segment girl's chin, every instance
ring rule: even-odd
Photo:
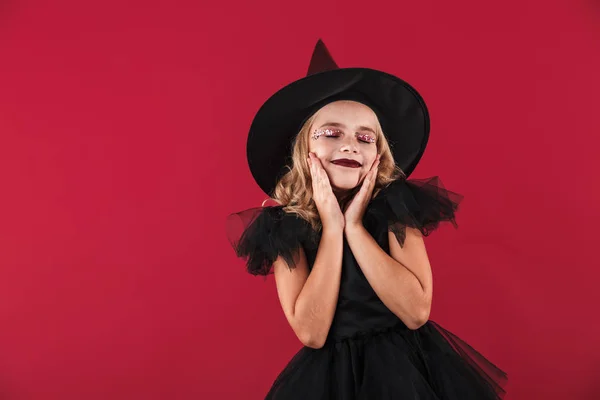
[[[332,188],[342,191],[350,190],[354,189],[358,185],[359,181],[358,177],[353,179],[338,179],[332,180],[330,181]]]
[[[344,168],[344,171],[337,170],[335,171],[326,171],[332,187],[334,187],[339,190],[350,190],[355,188],[360,182],[361,176],[360,169]]]

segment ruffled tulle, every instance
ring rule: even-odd
[[[393,232],[402,247],[406,237],[406,227],[417,228],[425,237],[439,227],[440,223],[446,221],[451,222],[454,227],[458,227],[455,216],[463,196],[459,194],[445,189],[439,177],[435,176],[430,178],[422,179],[396,180],[381,191],[372,201],[366,213],[366,218],[372,216],[377,219],[380,224],[386,224],[389,230]]]
[[[287,263],[290,269],[295,268],[294,254],[300,246],[307,246],[314,248],[318,242],[318,235],[312,228],[309,223],[295,214],[286,213],[281,206],[269,206],[252,208],[241,212],[231,214],[227,217],[226,226],[227,237],[237,256],[246,260],[247,271],[252,274],[265,276],[272,273],[272,266],[277,257],[281,256]]]
[[[276,379],[265,399],[366,400],[409,399],[432,400],[496,400],[504,398],[507,375],[465,342],[433,321],[429,321],[417,330],[410,330],[401,324],[395,326],[329,343],[320,349],[302,348],[292,359]]]
[[[282,256],[290,268],[295,268],[294,253],[301,245],[313,248],[318,244],[320,233],[314,231],[308,222],[297,215],[285,212],[282,206],[269,206],[252,208],[229,215],[226,222],[227,237],[237,256],[246,260],[247,271],[252,274],[265,276],[272,273],[272,265],[278,256]],[[367,207],[364,218],[365,226],[370,230],[385,226],[389,230],[393,232],[401,246],[405,243],[406,226],[418,229],[426,236],[436,229],[442,221],[449,221],[456,227],[455,213],[463,196],[445,189],[438,176],[425,179],[396,180],[380,191]]]

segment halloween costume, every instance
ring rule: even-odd
[[[504,397],[507,375],[461,339],[431,320],[417,330],[411,330],[382,303],[368,282],[344,238],[342,270],[338,303],[325,345],[319,349],[303,347],[274,381],[266,399],[339,399],[347,400],[370,399],[427,399],[436,400],[499,399]],[[315,48],[307,76],[288,85],[273,95],[259,110],[251,126],[247,144],[248,162],[253,176],[261,188],[270,196],[289,159],[293,139],[306,119],[328,102],[344,99],[356,100],[372,108],[378,117],[397,163],[408,177],[415,168],[425,149],[429,135],[429,115],[424,101],[415,89],[397,77],[376,70],[361,68],[339,69],[320,40]],[[460,194],[446,190],[438,177],[423,179],[397,179],[379,192],[369,203],[364,214],[363,225],[385,252],[389,254],[388,230],[393,232],[400,244],[404,244],[406,227],[418,228],[426,237],[444,221],[450,222],[456,227],[455,214],[462,199]],[[314,230],[309,223],[295,214],[285,212],[282,205],[253,208],[229,215],[227,222],[228,237],[237,255],[247,260],[247,271],[255,275],[272,274],[272,263],[281,255],[291,268],[295,267],[292,254],[300,245],[304,249],[309,269],[314,265],[321,233]]]

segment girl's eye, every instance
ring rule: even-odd
[[[324,136],[330,138],[336,138],[341,137],[342,131],[335,129],[320,129],[313,132],[312,138],[316,140],[321,136]],[[369,135],[362,134],[356,136],[362,143],[366,143],[370,144],[375,142],[375,138]]]
[[[330,137],[339,137],[340,133],[342,132],[336,129],[317,129],[319,130],[315,130],[312,136],[313,139],[316,140],[321,136]]]
[[[374,143],[376,139],[369,135],[358,135],[359,140],[366,143]]]

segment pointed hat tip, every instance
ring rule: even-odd
[[[322,39],[319,38],[315,46],[307,73],[307,76],[317,73],[335,69],[339,68],[329,52]]]

